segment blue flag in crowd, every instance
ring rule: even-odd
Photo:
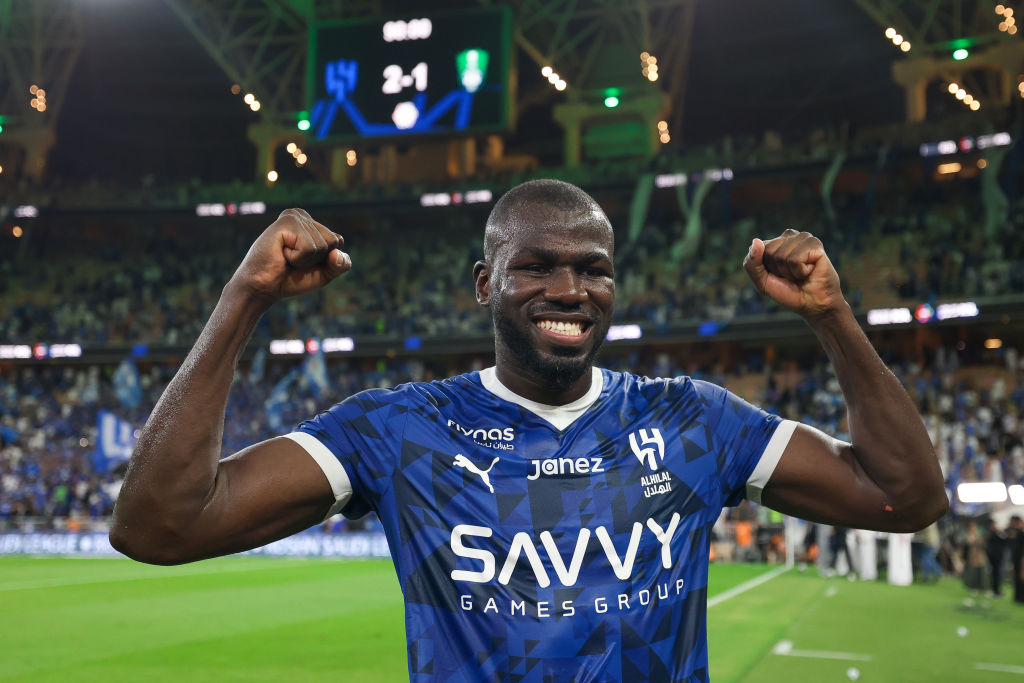
[[[275,386],[270,395],[264,403],[267,415],[268,422],[270,426],[274,431],[278,432],[282,429],[283,423],[283,410],[289,399],[289,392],[291,385],[298,377],[298,369],[293,369],[284,376]]]
[[[18,439],[18,433],[13,428],[5,424],[6,425],[0,425],[0,447],[4,447],[13,443]]]
[[[127,461],[130,457],[136,441],[134,428],[132,424],[107,411],[100,410],[98,414],[98,436],[97,447],[94,453],[94,469],[102,472],[109,471],[119,463]]]
[[[324,355],[323,351],[318,347],[316,352],[310,354],[303,364],[303,370],[304,376],[307,382],[312,389],[315,396],[319,399],[326,392],[329,383]]]
[[[248,379],[251,384],[257,384],[263,379],[265,366],[265,362],[267,353],[265,348],[259,348],[253,358],[248,376]]]
[[[129,357],[124,359],[120,364],[113,375],[113,384],[116,396],[123,407],[128,409],[136,407],[142,401],[142,390],[138,371],[133,360]]]

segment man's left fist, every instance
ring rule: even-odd
[[[782,306],[808,319],[834,312],[846,304],[842,296],[838,274],[826,255],[820,240],[809,233],[787,229],[779,237],[766,241],[754,238],[743,264],[756,289]]]

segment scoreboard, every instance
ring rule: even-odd
[[[470,134],[506,130],[510,121],[511,17],[508,8],[497,7],[449,12],[422,11],[405,17],[320,23],[310,28],[307,85],[312,139],[323,142],[337,142],[405,136]]]

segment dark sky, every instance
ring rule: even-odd
[[[162,0],[138,0],[131,2],[84,2],[88,35],[58,125],[58,144],[51,156],[50,172],[59,177],[134,182],[148,173],[160,179],[220,181],[251,178],[256,153],[246,140],[246,126],[257,119],[229,89],[230,81]],[[806,130],[851,118],[855,124],[897,120],[902,116],[902,96],[890,78],[890,64],[896,52],[873,22],[849,0],[729,0],[700,0],[693,43],[683,142],[701,143],[729,134],[758,134],[767,129]],[[546,106],[528,112],[528,127],[540,136],[556,138],[560,133]],[[520,51],[521,88],[537,87],[541,76]]]
[[[850,0],[792,0],[760,1],[741,0],[736,2],[698,2],[687,101],[687,139],[717,138],[732,132],[751,132],[767,130],[804,130],[848,118],[862,124],[896,120],[903,116],[902,92],[891,80],[891,64],[898,51],[883,35],[883,30]]]
[[[246,125],[259,119],[229,90],[232,83],[172,11],[160,0],[139,0],[132,2],[85,2],[87,42],[83,48],[58,125],[58,143],[50,159],[50,172],[63,177],[132,180],[149,173],[161,178],[219,180],[250,176],[255,160],[255,151],[246,141]]]

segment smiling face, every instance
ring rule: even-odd
[[[580,205],[557,205],[531,200],[524,201],[505,211],[499,224],[488,225],[487,260],[478,263],[475,270],[478,301],[491,306],[495,329],[498,376],[514,392],[549,404],[572,399],[589,388],[590,368],[611,324],[614,302],[613,233],[606,216],[592,199],[583,194],[587,201]]]

